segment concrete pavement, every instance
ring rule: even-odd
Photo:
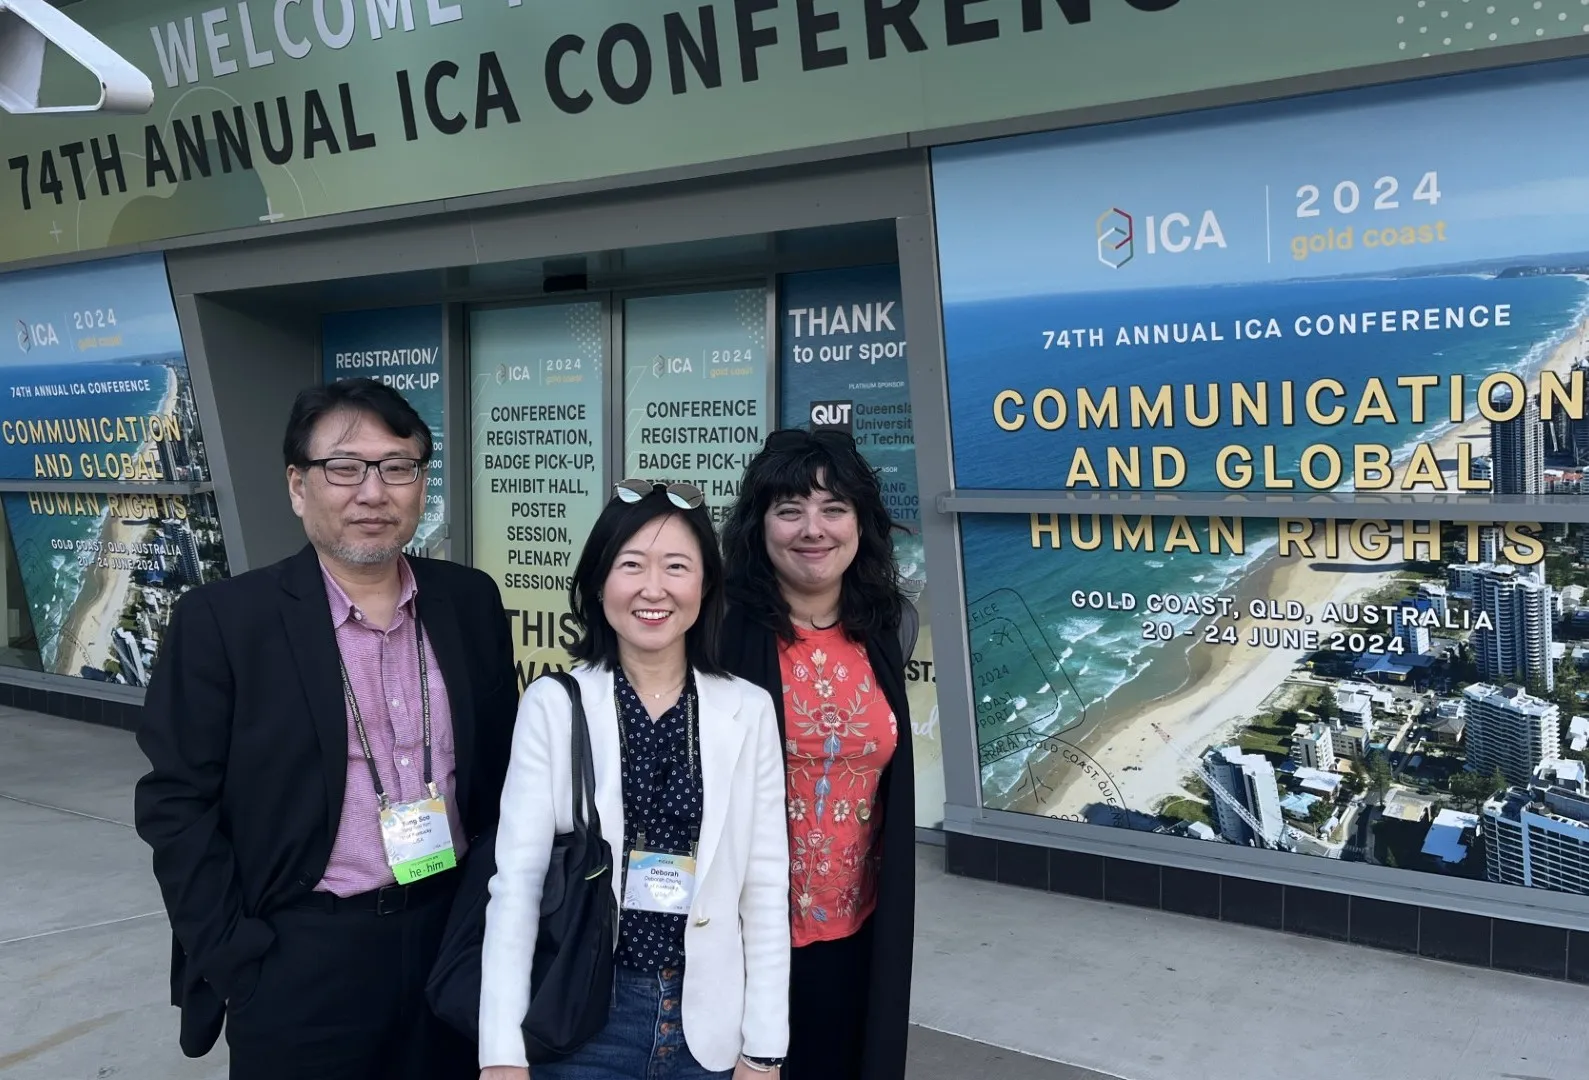
[[[1337,1080],[1342,1076],[1404,1080],[1577,1080],[1589,1055],[1583,1022],[1589,988],[945,876],[939,848],[919,849],[919,902],[910,1080],[1232,1080]],[[166,1004],[169,935],[145,847],[131,829],[131,791],[144,763],[127,733],[0,709],[0,835],[4,844],[0,893],[0,1079],[13,1080],[222,1080],[226,1072],[224,1047],[199,1062],[184,1059],[176,1047],[176,1012]]]

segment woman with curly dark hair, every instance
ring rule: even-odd
[[[845,432],[775,430],[749,466],[723,533],[729,613],[723,633],[725,667],[770,693],[784,742],[790,834],[792,943],[789,1051],[783,1074],[786,1080],[902,1080],[905,1074],[914,912],[914,788],[901,623],[914,627],[915,613],[903,597],[879,478]]]

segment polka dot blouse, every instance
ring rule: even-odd
[[[686,702],[694,698],[695,688],[691,678],[676,704],[654,721],[621,670],[614,677],[618,714],[625,749],[622,781],[625,830],[621,866],[644,833],[644,849],[656,852],[691,853],[699,834],[703,802],[697,716],[695,731],[688,730]],[[684,938],[687,915],[625,910],[621,913],[617,960],[622,966],[646,972],[684,966]]]

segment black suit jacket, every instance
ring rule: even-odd
[[[880,864],[876,904],[871,921],[873,936],[866,1031],[860,1075],[864,1080],[903,1080],[905,1075],[914,933],[915,899],[915,806],[912,734],[901,643],[896,633],[879,633],[866,640],[867,655],[878,684],[896,717],[899,746],[881,776],[877,804],[881,809]],[[781,739],[785,730],[785,704],[776,633],[746,610],[735,605],[729,609],[722,635],[723,662],[730,672],[764,688],[773,698]],[[791,984],[792,1002],[826,994],[825,986]]]
[[[226,1000],[247,996],[274,938],[270,916],[317,885],[327,866],[341,817],[347,769],[347,723],[335,635],[318,556],[308,547],[278,564],[194,589],[177,603],[147,690],[137,741],[152,767],[135,788],[135,820],[138,833],[153,848],[153,864],[173,930],[172,1003],[182,1008],[181,1047],[188,1056],[203,1056],[219,1038]],[[419,617],[441,668],[451,711],[456,759],[456,799],[466,835],[476,837],[497,819],[518,696],[508,620],[495,581],[477,569],[411,557]]]

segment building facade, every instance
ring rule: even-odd
[[[1588,513],[1578,493],[1544,490],[1545,472],[1582,466],[1584,282],[1573,269],[1589,213],[1570,198],[1540,214],[1509,196],[1589,173],[1589,150],[1566,138],[1589,78],[1589,19],[1506,0],[1453,24],[1383,0],[1035,3],[704,3],[690,7],[433,3],[354,5],[235,5],[224,10],[80,0],[64,10],[150,76],[157,100],[147,115],[0,116],[0,511],[0,702],[132,727],[172,603],[194,585],[270,565],[303,543],[283,490],[279,428],[299,387],[364,373],[398,386],[438,435],[416,555],[470,562],[496,577],[513,621],[520,685],[569,661],[568,561],[619,478],[697,481],[720,517],[769,430],[814,424],[849,430],[884,479],[903,579],[924,620],[908,670],[920,829],[958,873],[1361,941],[1387,909],[1400,947],[1438,954],[1429,908],[1552,934],[1589,933],[1589,900],[1466,871],[1419,873],[1417,821],[1386,829],[1373,811],[1385,801],[1473,811],[1453,773],[1501,771],[1516,786],[1560,752],[1557,628],[1589,625],[1582,592]],[[1461,719],[1436,768],[1419,753],[1415,707]],[[82,84],[52,57],[44,97],[69,101]],[[1505,682],[1539,695],[1540,713],[1517,716]],[[1354,682],[1398,671],[1418,673],[1394,690]]]
[[[1540,764],[1556,757],[1561,745],[1560,709],[1556,705],[1531,696],[1518,685],[1499,687],[1482,683],[1469,686],[1463,691],[1466,702],[1465,716],[1466,760],[1469,770],[1483,776],[1498,773],[1513,784],[1526,784]]]

